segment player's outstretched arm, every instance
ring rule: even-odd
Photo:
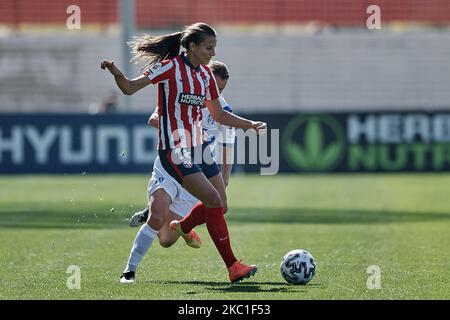
[[[106,68],[114,77],[117,85],[125,95],[131,95],[143,88],[151,83],[150,79],[147,76],[143,75],[137,78],[131,80],[125,77],[121,71],[115,66],[113,61],[105,60],[101,62],[101,69],[105,70]]]
[[[267,128],[266,122],[254,121],[240,117],[232,113],[226,111],[222,108],[220,103],[218,99],[214,100],[206,100],[205,104],[210,112],[213,119],[221,124],[226,125],[232,127],[244,129],[249,129],[253,128],[257,131],[264,130]]]

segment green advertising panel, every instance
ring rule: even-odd
[[[341,163],[345,150],[345,133],[340,123],[332,117],[312,115],[308,116],[298,115],[289,121],[282,136],[282,150],[286,159],[293,168],[303,171],[321,171],[332,170]]]
[[[412,112],[387,112],[365,113],[361,112],[316,114],[306,113],[271,115],[251,115],[268,123],[269,129],[279,129],[279,172],[429,172],[450,171],[450,113],[440,112]],[[255,171],[257,166],[247,165],[245,171]]]

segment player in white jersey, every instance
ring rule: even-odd
[[[158,236],[160,245],[167,248],[173,245],[179,239],[179,234],[169,228],[169,222],[173,220],[179,220],[188,214],[199,201],[180,185],[164,168],[158,156],[154,162],[152,176],[149,182],[147,192],[149,200],[148,206],[143,210],[135,213],[129,220],[130,226],[135,227],[139,226],[147,221],[149,217],[149,211],[159,210],[165,211],[165,219],[163,225],[159,231]],[[202,108],[203,118],[203,136],[211,148],[216,162],[220,164],[221,171],[226,187],[231,171],[234,152],[235,129],[221,124],[213,120],[207,108]],[[134,283],[136,270],[144,255],[152,244],[146,239],[145,228],[141,228],[134,241],[126,267],[120,279],[120,283]],[[231,107],[226,101],[222,94],[229,78],[229,74],[226,65],[217,61],[211,61],[208,65],[215,76],[220,94],[219,100],[223,109],[232,113]],[[201,240],[196,231],[192,230],[184,239],[189,246],[198,249],[201,245]],[[158,128],[158,114],[156,109],[149,119],[149,125]],[[170,204],[162,199],[166,193],[170,198]]]
[[[227,187],[232,166],[231,163],[233,162],[235,135],[235,128],[223,125],[214,120],[207,108],[202,108],[203,118],[203,131],[206,139],[211,149],[213,156],[217,163],[221,164],[221,171],[225,185]],[[233,112],[231,107],[227,102],[221,93],[219,97],[219,100],[223,109],[229,112]],[[214,69],[212,66],[211,69],[214,74]],[[219,76],[216,76],[216,79],[220,80]],[[217,63],[214,60],[212,64]]]

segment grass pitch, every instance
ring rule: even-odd
[[[281,299],[450,299],[450,175],[319,175],[233,176],[228,192],[230,212],[226,214],[235,255],[246,262],[258,264],[259,270],[256,276],[234,285],[228,283],[227,272],[204,226],[197,228],[205,243],[199,251],[187,247],[181,239],[171,248],[163,248],[155,241],[138,270],[136,284],[129,286],[119,285],[118,280],[127,259],[137,229],[129,228],[125,219],[145,204],[147,177],[143,175],[86,175],[76,176],[0,176],[0,299]],[[307,249],[317,259],[317,274],[306,286],[288,285],[280,275],[279,268],[281,258],[286,252],[298,248]],[[375,284],[367,271],[370,266],[380,267],[380,289],[369,289],[367,284]],[[74,274],[67,268],[72,265],[80,267],[81,289],[68,289]]]

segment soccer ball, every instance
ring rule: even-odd
[[[314,257],[310,253],[305,250],[301,249],[297,249],[289,252],[283,257],[281,262],[280,269],[282,275],[284,279],[288,282],[292,284],[305,284],[309,282],[315,275],[316,265]]]

